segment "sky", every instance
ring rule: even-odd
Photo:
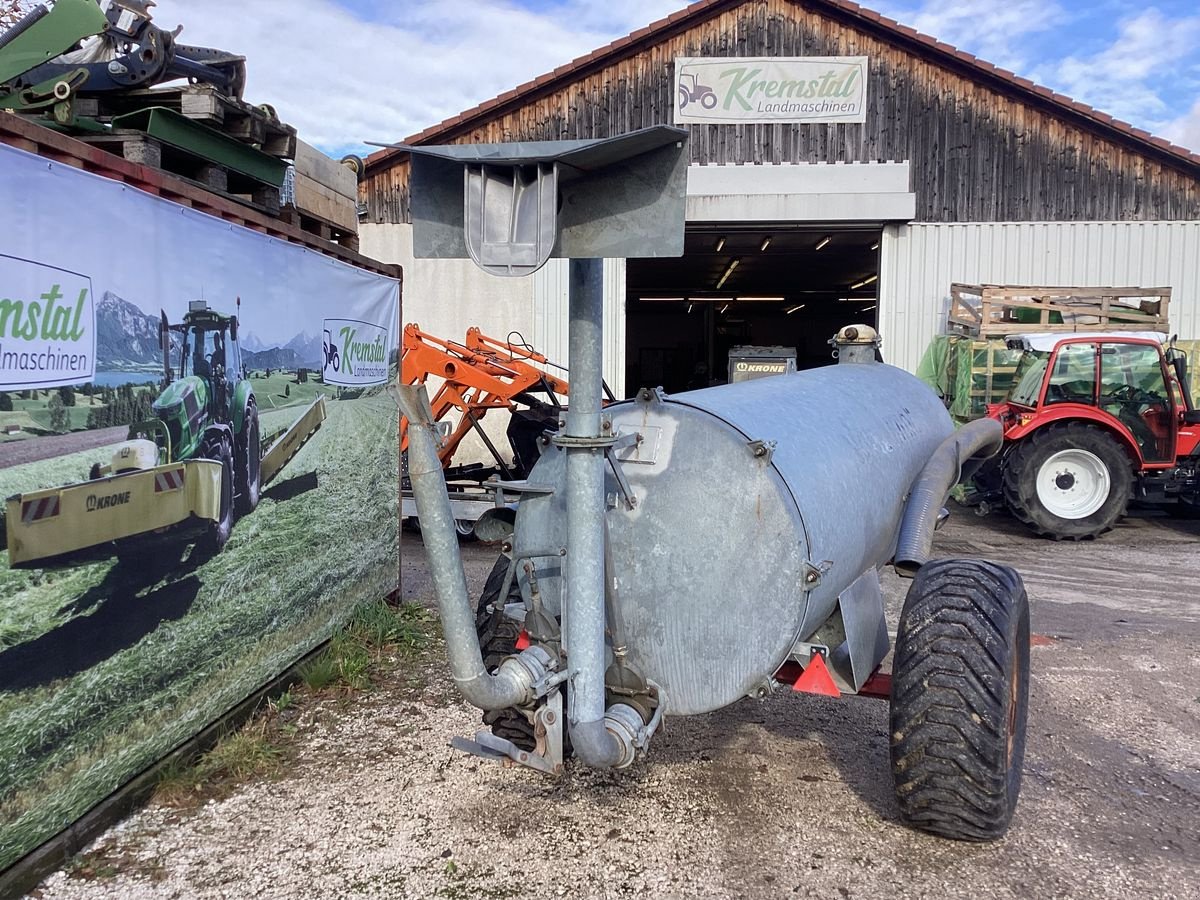
[[[153,13],[160,27],[184,26],[181,42],[235,51],[248,56],[248,101],[271,103],[305,140],[332,155],[365,151],[364,142],[400,140],[534,78],[684,7],[687,0],[160,0]],[[862,5],[1173,142],[1200,152],[1200,3],[1193,0],[866,0]]]

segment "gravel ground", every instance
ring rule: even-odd
[[[250,783],[227,798],[188,812],[153,804],[104,835],[88,852],[91,875],[76,868],[51,876],[35,894],[43,898],[160,897],[455,897],[705,897],[1195,898],[1200,890],[1200,524],[1135,518],[1101,540],[1071,546],[1033,539],[1003,517],[979,520],[959,511],[938,539],[939,554],[988,556],[1020,567],[1032,597],[1034,630],[1053,639],[1034,646],[1029,733],[1022,798],[1010,836],[993,845],[970,845],[929,838],[898,825],[888,771],[885,702],[777,694],[706,716],[669,721],[646,759],[618,776],[573,769],[560,781],[488,764],[449,749],[450,738],[472,733],[478,718],[451,692],[440,652],[390,686],[342,708],[329,704],[312,712],[295,768],[279,781]],[[429,602],[430,588],[418,538],[404,535],[404,596]],[[469,578],[477,592],[494,554],[474,546],[466,551]],[[885,583],[893,624],[904,586],[889,577]]]

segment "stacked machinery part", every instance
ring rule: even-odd
[[[226,51],[177,43],[181,27],[169,32],[152,23],[152,0],[112,0],[103,12],[95,0],[57,0],[52,9],[40,4],[0,38],[0,108],[31,110],[67,103],[72,97],[145,88],[177,79],[214,85],[223,95],[241,99],[246,77],[245,57]]]

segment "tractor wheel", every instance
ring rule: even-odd
[[[259,418],[255,404],[249,403],[245,411],[243,434],[238,442],[237,467],[237,512],[240,517],[253,511],[259,502],[261,487],[260,481],[261,447]]]
[[[219,508],[220,518],[209,526],[202,543],[207,550],[213,554],[219,553],[228,541],[234,522],[234,464],[229,442],[222,438],[211,441],[202,454],[202,457],[220,463],[222,468],[221,477],[221,495]]]
[[[1006,462],[1003,477],[1003,490],[1006,503],[1015,516],[1038,533],[1056,539],[1079,540],[1096,536],[1112,528],[1125,512],[1132,491],[1133,473],[1130,459],[1112,436],[1096,426],[1074,422],[1051,425],[1024,439],[1012,452]]]
[[[890,706],[891,766],[902,820],[911,827],[957,840],[984,841],[1001,838],[1008,830],[1018,798],[1026,735],[1030,634],[1028,600],[1020,576],[1011,568],[979,560],[939,560],[922,566],[907,594],[897,634]]]

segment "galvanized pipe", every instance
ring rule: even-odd
[[[902,519],[894,562],[896,573],[904,577],[913,577],[931,555],[938,515],[950,491],[972,468],[999,452],[1003,445],[1003,428],[996,420],[985,418],[968,423],[945,439],[926,464],[915,482]]]
[[[569,338],[570,392],[562,445],[566,454],[566,526],[568,555],[565,560],[564,644],[570,671],[568,707],[571,739],[577,756],[588,765],[602,769],[628,764],[633,755],[627,727],[615,731],[605,725],[605,649],[604,484],[605,458],[602,443],[602,371],[603,259],[572,259],[569,271]]]
[[[497,710],[529,702],[533,683],[545,671],[532,659],[533,671],[515,658],[506,659],[495,675],[489,674],[483,663],[473,610],[460,557],[457,534],[435,440],[435,426],[424,386],[400,386],[397,392],[402,411],[408,420],[408,471],[421,525],[421,532],[439,606],[452,677],[466,700],[483,710]]]

